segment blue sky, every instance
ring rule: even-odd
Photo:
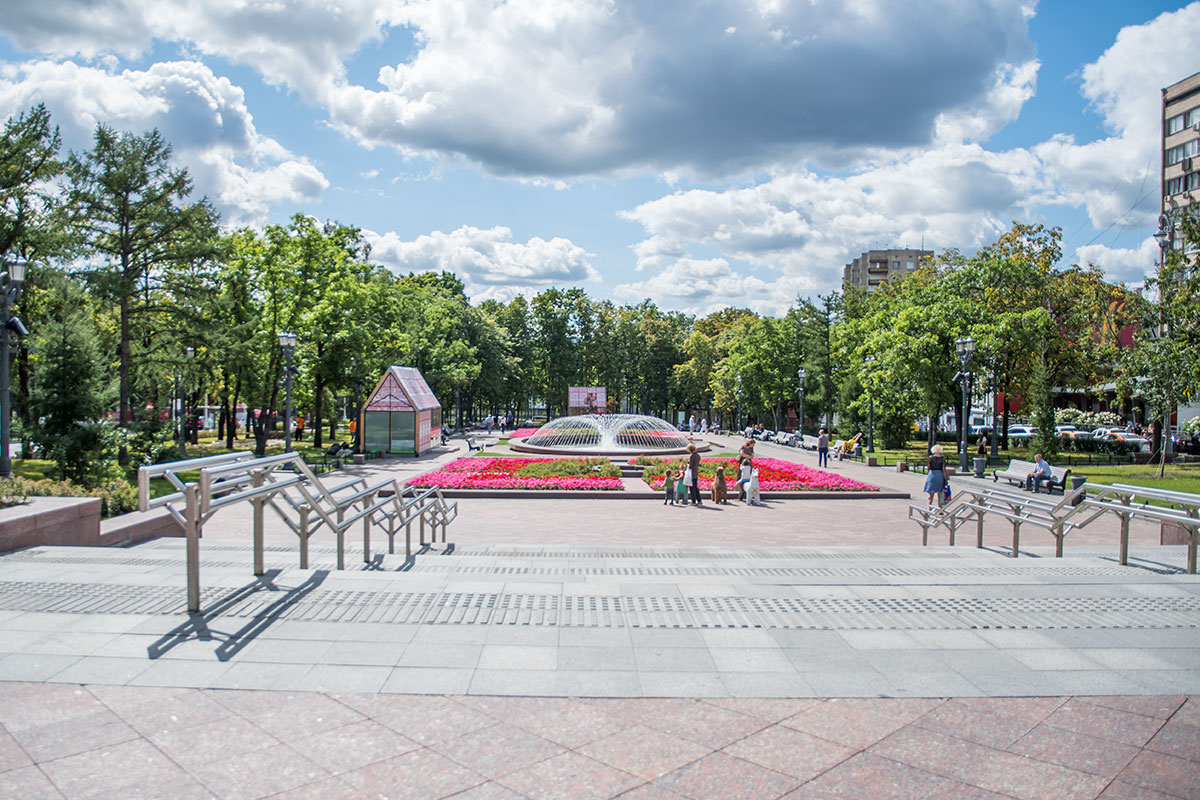
[[[397,271],[447,269],[461,275],[473,299],[505,299],[555,286],[582,286],[593,296],[702,314],[730,304],[778,314],[797,298],[838,289],[842,265],[867,248],[899,246],[971,251],[992,241],[1015,219],[1063,227],[1065,261],[1097,263],[1114,279],[1135,283],[1153,268],[1159,186],[1158,89],[1200,70],[1200,3],[935,0],[904,5],[878,0],[558,0],[294,0],[286,4],[200,0],[74,0],[17,6],[0,18],[0,113],[7,117],[44,101],[72,149],[85,148],[96,122],[138,132],[159,126],[229,227],[283,222],[296,211],[364,228],[375,260]]]

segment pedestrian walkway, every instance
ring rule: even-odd
[[[281,525],[268,527],[267,575],[254,578],[247,519],[217,515],[201,542],[204,615],[185,614],[184,542],[168,538],[126,549],[34,548],[0,557],[0,797],[624,798],[827,797],[1178,797],[1200,797],[1200,580],[1183,572],[1184,547],[1161,547],[1151,526],[1136,527],[1129,566],[1118,565],[1113,532],[1100,527],[1068,545],[1065,559],[1029,536],[1020,559],[1007,558],[1004,526],[986,534],[985,546],[923,547],[901,501],[779,500],[762,507],[676,508],[640,501],[468,500],[443,545],[414,556],[351,553],[339,572],[332,542],[314,538],[308,570],[298,570],[296,538]],[[907,492],[914,477],[843,462],[836,469]],[[406,460],[393,468],[410,472],[432,468]]]

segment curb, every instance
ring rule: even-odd
[[[447,498],[542,499],[577,499],[646,500],[663,500],[663,492],[630,491],[536,490],[441,489],[441,495]],[[875,492],[782,492],[762,493],[763,500],[850,500],[913,499],[908,492],[879,491]]]

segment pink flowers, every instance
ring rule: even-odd
[[[759,471],[759,482],[761,491],[879,491],[878,487],[818,469],[777,459],[755,458],[753,464]],[[738,478],[738,465],[736,459],[701,459],[699,486],[702,491],[711,488],[717,466],[726,466],[725,475],[727,483],[732,486]],[[645,476],[646,483],[658,491],[663,488],[664,476],[659,473]],[[681,461],[678,459],[655,459],[650,467],[661,467],[666,464]]]
[[[539,428],[521,428],[515,430],[508,434],[508,438],[513,439],[520,439],[529,437],[536,432]]]
[[[621,491],[624,487],[620,478],[589,474],[554,474],[553,462],[562,462],[565,472],[578,471],[579,459],[523,458],[495,458],[475,457],[458,459],[436,471],[418,476],[407,481],[407,485],[425,488],[435,486],[450,489],[495,489],[544,490],[561,489],[599,491]],[[530,469],[531,465],[547,465],[546,467]],[[515,474],[521,471],[534,472],[538,474]]]

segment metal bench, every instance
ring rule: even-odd
[[[1004,478],[1010,482],[1024,486],[1028,475],[1036,469],[1037,463],[1019,459],[1011,459],[1006,469],[998,469],[993,471],[993,481],[997,482],[999,478]],[[1071,471],[1069,468],[1051,466],[1051,477],[1042,484],[1047,487],[1047,494],[1051,493],[1054,488],[1066,492],[1066,483]]]

